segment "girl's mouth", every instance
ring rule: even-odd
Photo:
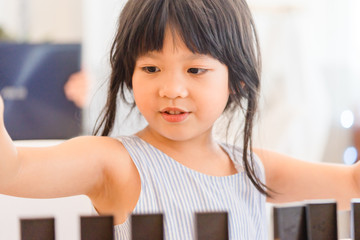
[[[186,120],[190,113],[190,112],[185,111],[180,109],[170,108],[168,108],[161,111],[160,112],[164,120],[168,122],[174,123],[181,122],[185,120]]]

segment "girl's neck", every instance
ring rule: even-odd
[[[187,139],[181,140],[173,140],[166,137],[160,134],[153,130],[148,126],[136,134],[136,135],[145,141],[157,148],[165,152],[171,151],[178,152],[195,152],[199,151],[206,152],[220,149],[213,136],[211,129],[205,133],[201,135]]]
[[[181,141],[174,141],[154,132],[148,127],[136,134],[140,138],[153,146],[183,165],[196,171],[204,173],[208,175],[223,176],[231,175],[237,172],[232,161],[228,155],[214,139],[211,132],[189,139]]]

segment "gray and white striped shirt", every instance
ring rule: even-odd
[[[242,167],[242,151],[237,147],[234,153],[231,146],[224,144],[220,144],[233,161],[239,173],[228,176],[210,176],[191,169],[181,164],[143,140],[136,136],[126,136],[118,138],[127,150],[138,170],[141,180],[141,193],[133,214],[143,214],[164,213],[164,232],[166,240],[195,240],[195,212],[215,212],[224,211],[228,212],[229,228],[229,240],[257,240],[267,239],[265,196],[259,193],[257,189],[253,186]],[[126,222],[114,227],[115,240],[130,240],[130,217]],[[264,182],[264,171],[261,161],[255,156],[255,166],[258,177]]]

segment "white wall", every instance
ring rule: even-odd
[[[47,41],[56,42],[77,42],[81,41],[82,35],[82,0],[76,0],[49,1],[45,0],[0,0],[0,25],[7,31],[10,36],[16,40],[22,41],[39,42]]]
[[[340,124],[340,115],[345,109],[355,110],[355,106],[359,106],[360,101],[358,93],[360,86],[359,50],[360,46],[359,36],[360,24],[358,13],[360,9],[358,1],[350,0],[328,0],[310,1],[284,0],[272,2],[257,0],[249,0],[254,13],[259,32],[263,58],[263,83],[260,118],[256,141],[257,146],[268,148],[306,160],[315,161],[342,162],[342,156],[345,148],[352,145],[352,129],[344,129]]]
[[[312,13],[314,5],[302,4],[292,2],[267,5],[255,5],[254,13],[258,29],[263,58],[263,73],[259,120],[255,137],[255,144],[259,147],[266,148],[287,154],[302,159],[310,161],[318,161],[322,159],[323,152],[330,123],[330,108],[329,98],[324,77],[320,73],[321,63],[319,59],[321,48],[320,42],[323,37],[316,29],[321,23],[310,23],[310,19],[320,18],[325,14],[318,11],[316,15]]]

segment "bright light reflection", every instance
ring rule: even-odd
[[[348,147],[344,152],[343,156],[343,160],[346,165],[350,165],[354,164],[357,160],[358,154],[357,149],[355,147],[351,146],[352,147]]]
[[[342,112],[341,117],[341,125],[345,128],[350,128],[354,123],[354,116],[353,112],[349,110],[346,110]]]

